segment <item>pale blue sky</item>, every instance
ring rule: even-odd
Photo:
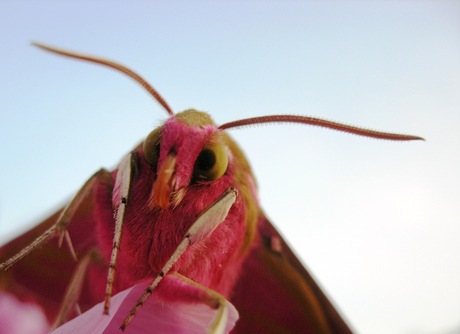
[[[47,54],[28,45],[33,40],[114,59],[137,70],[161,92],[176,112],[191,107],[210,112],[218,123],[264,114],[287,113],[311,115],[377,129],[422,135],[427,142],[395,143],[360,138],[309,127],[283,125],[254,127],[231,131],[249,157],[259,183],[262,206],[352,325],[359,333],[446,333],[460,326],[460,52],[460,3],[456,1],[379,1],[311,2],[291,1],[111,2],[1,1],[0,6],[0,40],[2,51],[0,66],[0,152],[2,159],[0,178],[0,240],[2,244],[64,203],[96,169],[112,166],[167,115],[133,82],[107,69]]]

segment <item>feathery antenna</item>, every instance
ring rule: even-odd
[[[32,42],[32,45],[47,51],[61,55],[91,62],[107,66],[125,74],[134,80],[139,84],[167,111],[169,115],[174,115],[174,113],[163,97],[144,79],[139,75],[135,72],[128,68],[115,62],[110,60],[89,55],[82,54],[53,47],[45,45],[40,43]]]
[[[382,139],[399,141],[420,140],[424,140],[422,137],[410,135],[396,134],[372,130],[321,119],[307,116],[287,115],[270,115],[266,116],[248,118],[226,123],[220,126],[219,129],[225,129],[241,127],[254,124],[269,123],[297,123],[323,127],[335,130],[354,134],[362,136]]]

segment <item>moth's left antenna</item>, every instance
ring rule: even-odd
[[[163,97],[144,79],[139,75],[135,72],[128,68],[115,62],[110,60],[89,55],[82,54],[53,47],[36,42],[32,42],[32,46],[33,45],[47,51],[61,55],[82,60],[88,61],[107,66],[121,72],[125,74],[134,80],[138,83],[167,111],[169,115],[174,115],[174,113]]]

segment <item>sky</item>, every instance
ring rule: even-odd
[[[0,1],[0,43],[2,50],[0,93],[0,157],[0,244],[5,243],[40,221],[69,200],[87,178],[102,166],[110,169],[168,115],[133,81],[109,69],[48,54],[30,45],[31,40],[113,59],[136,70],[158,89],[176,112],[192,107],[210,113],[218,124],[243,118],[271,114],[295,114],[319,117],[374,129],[423,136],[427,141],[409,142],[386,142],[300,125],[263,125],[230,131],[250,159],[259,187],[261,206],[357,333],[460,333],[460,5],[459,1],[199,1],[35,2]]]

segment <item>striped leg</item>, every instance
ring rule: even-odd
[[[115,216],[115,227],[113,243],[107,279],[104,307],[104,314],[109,314],[110,300],[112,295],[117,259],[121,241],[122,229],[125,210],[129,200],[129,192],[132,178],[137,165],[137,153],[132,152],[123,158],[119,166],[116,178],[115,185],[113,192],[113,202],[117,208]]]
[[[50,329],[53,330],[65,323],[71,310],[75,307],[78,309],[78,300],[87,271],[90,264],[96,262],[101,259],[99,253],[94,248],[88,252],[81,258],[79,263],[72,276],[72,279],[69,284],[66,291],[60,307],[59,313]]]
[[[55,224],[38,237],[30,244],[6,261],[0,264],[0,270],[7,270],[17,262],[30,253],[57,235],[59,236],[60,246],[65,238],[73,257],[76,261],[76,255],[70,239],[70,237],[67,231],[67,226],[71,221],[72,217],[79,207],[82,202],[92,191],[95,184],[102,179],[111,177],[109,172],[103,169],[101,169],[92,176],[81,188],[63,210],[60,215]]]

